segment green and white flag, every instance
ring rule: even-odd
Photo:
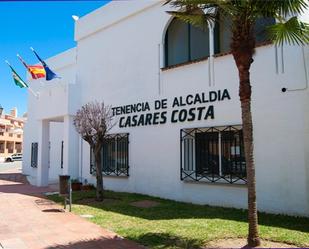
[[[15,85],[20,87],[21,88],[26,88],[37,98],[39,98],[39,93],[34,92],[28,85],[17,73],[9,63],[8,61],[5,61],[8,65],[10,68],[11,69],[13,78]]]
[[[7,63],[9,66],[12,72],[13,79],[15,83],[15,85],[19,86],[21,88],[28,88],[28,84],[24,81],[22,79],[12,67],[8,62]]]

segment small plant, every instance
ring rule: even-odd
[[[72,178],[71,183],[81,183],[81,181],[80,180],[76,178],[77,179],[73,179]]]
[[[79,191],[81,190],[82,184],[80,180],[78,179],[72,179],[71,182],[72,191]]]
[[[94,190],[96,189],[94,185],[92,184],[84,184],[83,186],[82,184],[82,189],[83,191]]]

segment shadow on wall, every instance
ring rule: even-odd
[[[119,237],[113,238],[106,238],[103,237],[96,239],[79,241],[70,243],[69,244],[50,246],[43,249],[80,249],[84,248],[93,249],[139,249],[145,249],[146,248],[133,242]]]
[[[0,173],[0,180],[8,181],[17,183],[21,183],[28,184],[28,180],[27,180],[26,176],[25,176],[20,173]]]

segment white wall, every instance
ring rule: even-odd
[[[63,136],[59,136],[59,134],[63,134],[63,123],[59,122],[51,122],[50,127],[50,157],[49,162],[50,160],[49,167],[49,181],[52,182],[57,182],[58,180],[59,175],[61,175],[63,170],[62,171],[61,164],[61,144],[63,140]]]

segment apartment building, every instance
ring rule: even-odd
[[[15,153],[22,153],[23,131],[24,124],[25,118],[23,117],[17,117],[17,108],[13,108],[10,112],[9,114],[5,114],[2,107],[0,105],[0,162],[2,161],[3,162],[9,156]]]

